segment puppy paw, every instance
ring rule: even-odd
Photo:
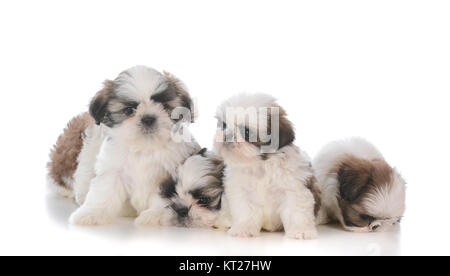
[[[241,227],[233,227],[227,231],[230,236],[241,238],[256,237],[260,235],[260,230],[254,229],[249,229]]]
[[[299,231],[288,231],[286,232],[286,236],[289,238],[303,240],[310,240],[317,239],[318,236],[317,231],[316,229],[309,229],[311,230]]]
[[[135,225],[138,226],[152,226],[156,227],[157,226],[161,226],[161,218],[160,213],[156,212],[149,211],[142,213],[135,219]]]
[[[70,223],[74,225],[85,226],[94,226],[111,224],[114,222],[114,218],[108,216],[103,213],[89,210],[85,210],[81,208],[80,208],[72,214],[69,220]]]

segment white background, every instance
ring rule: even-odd
[[[280,1],[210,1],[170,1],[23,1],[0,1],[0,123],[1,127],[0,254],[95,254],[192,255],[306,255],[449,254],[449,179],[450,133],[449,129],[450,59],[450,3],[446,1]],[[408,181],[407,212],[401,228],[383,234],[352,234],[330,226],[319,227],[320,238],[315,241],[298,241],[286,239],[280,234],[266,234],[256,239],[232,239],[221,232],[186,229],[137,229],[126,218],[113,226],[94,228],[78,228],[67,225],[68,217],[75,207],[71,202],[47,193],[45,185],[46,165],[50,148],[70,118],[86,110],[90,99],[100,88],[102,81],[138,63],[174,73],[187,84],[198,105],[200,118],[191,129],[202,146],[211,146],[216,125],[213,117],[216,106],[224,99],[238,92],[265,92],[275,95],[287,111],[297,130],[297,144],[313,156],[328,141],[355,135],[366,137],[378,146],[389,162],[397,167]]]

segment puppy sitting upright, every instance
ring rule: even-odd
[[[51,154],[51,160],[49,164],[49,177],[66,191],[73,191],[78,203],[82,205],[70,218],[71,223],[79,225],[98,225],[111,223],[125,207],[131,206],[138,215],[149,207],[151,203],[158,194],[159,186],[167,177],[175,175],[177,167],[200,148],[186,128],[184,122],[191,122],[192,100],[181,82],[170,74],[162,74],[150,68],[139,66],[123,72],[113,81],[106,81],[104,87],[92,100],[89,110],[92,119],[86,114],[73,120],[60,138]],[[77,141],[74,148],[71,141]]]
[[[319,224],[324,224],[334,220],[338,221],[346,230],[354,232],[377,232],[386,230],[401,221],[405,208],[405,182],[397,171],[386,162],[380,152],[371,144],[365,140],[358,138],[353,138],[347,140],[331,142],[323,149],[314,160],[314,168],[317,178],[317,183],[322,195],[322,205],[317,220]]]
[[[224,159],[225,165],[224,181],[225,195],[228,201],[232,220],[232,224],[229,234],[233,236],[246,237],[259,235],[261,229],[269,231],[285,230],[287,236],[300,239],[312,239],[317,237],[314,214],[315,202],[314,197],[308,187],[313,178],[313,174],[309,158],[293,144],[295,136],[291,123],[287,120],[285,111],[278,105],[273,97],[263,94],[241,94],[226,101],[218,108],[217,115],[219,126],[215,141],[215,151]]]

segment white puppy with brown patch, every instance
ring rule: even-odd
[[[346,140],[332,142],[324,147],[314,160],[313,165],[317,180],[317,185],[322,195],[322,203],[317,220],[318,224],[324,224],[334,220],[339,222],[346,230],[354,232],[367,232],[384,231],[399,223],[405,210],[405,194],[406,186],[405,182],[398,172],[387,163],[380,152],[371,144],[362,138],[353,138]]]
[[[53,182],[67,195],[74,194],[81,207],[71,216],[70,222],[77,225],[99,225],[112,223],[123,210],[127,214],[134,213],[148,219],[146,211],[158,195],[159,186],[168,176],[175,176],[177,167],[200,148],[187,129],[186,124],[191,122],[193,105],[190,97],[183,84],[169,73],[162,74],[153,69],[142,66],[138,66],[122,72],[114,81],[106,81],[103,89],[92,99],[89,110],[91,116],[84,114],[74,119],[68,126],[52,151],[49,166],[49,179]]]
[[[313,239],[317,236],[314,213],[315,201],[312,193],[308,187],[314,177],[309,157],[292,143],[296,137],[291,123],[287,120],[285,111],[278,105],[273,97],[263,94],[242,94],[233,97],[223,103],[217,110],[217,117],[219,125],[215,140],[215,152],[224,159],[225,167],[224,179],[225,195],[228,201],[232,220],[232,224],[229,234],[233,236],[246,237],[259,235],[262,229],[269,231],[279,231],[284,229],[288,237],[302,239]]]

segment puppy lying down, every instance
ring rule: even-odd
[[[367,232],[384,231],[399,223],[405,210],[405,193],[406,187],[405,182],[399,173],[386,162],[382,155],[372,144],[361,138],[353,138],[346,140],[332,142],[324,147],[314,160],[313,164],[317,180],[317,185],[320,190],[322,198],[322,205],[317,218],[318,224],[324,224],[334,220],[339,222],[345,230],[356,232]]]
[[[137,220],[137,225],[169,226],[173,226],[195,228],[218,228],[222,230],[228,229],[230,225],[229,211],[224,193],[223,179],[224,167],[223,160],[205,149],[201,151],[187,159],[178,169],[175,177],[169,177],[161,184],[158,200],[154,202],[153,208],[148,211],[152,213],[148,221]]]

